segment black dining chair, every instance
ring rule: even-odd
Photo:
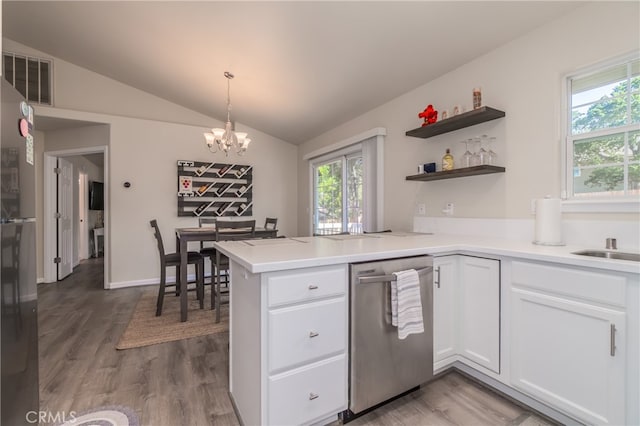
[[[267,217],[265,220],[264,226],[264,230],[266,231],[270,231],[270,232],[262,234],[262,238],[277,238],[277,225],[278,219],[276,218],[271,218]]]
[[[271,218],[267,217],[265,220],[264,227],[265,230],[276,230],[277,228],[277,223],[278,219],[276,218]]]
[[[215,236],[216,241],[240,240],[255,238],[255,220],[233,221],[225,221],[217,220]],[[216,322],[220,321],[221,288],[222,272],[225,271],[226,284],[229,285],[229,258],[216,250],[215,256],[212,261],[216,276],[215,284],[213,284],[211,299],[212,308],[216,307]]]
[[[210,281],[203,284],[207,285],[211,285],[211,292],[215,291],[214,290],[214,285],[213,284],[215,280],[214,275],[215,248],[212,246],[211,242],[201,241],[200,244],[200,253],[205,259],[209,259],[211,264],[210,275]],[[217,218],[199,218],[198,223],[200,227],[211,227],[215,228]]]
[[[175,287],[175,291],[170,293],[180,295],[180,265],[181,261],[180,257],[180,253],[166,253],[164,247],[163,240],[156,219],[150,221],[150,225],[154,230],[154,234],[157,241],[160,261],[160,284],[158,294],[157,303],[156,316],[160,316],[162,312],[163,303],[167,285],[166,280],[166,268],[171,267],[176,267],[176,279],[175,284],[168,284]],[[191,264],[196,265],[196,289],[197,297],[200,303],[200,309],[204,309],[204,258],[200,253],[193,251],[188,251],[188,257],[187,264]]]

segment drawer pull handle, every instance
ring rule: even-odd
[[[313,338],[318,336],[319,334],[319,333],[312,331],[309,334],[309,338]]]
[[[316,285],[310,284],[308,287],[309,290],[313,290],[318,289],[318,286]]]
[[[313,400],[318,398],[319,396],[319,395],[312,392],[309,395],[309,400]]]
[[[435,283],[439,289],[440,287],[440,267],[436,267],[435,269],[436,275]]]
[[[616,346],[615,337],[616,329],[615,324],[610,324],[610,355],[615,358]]]

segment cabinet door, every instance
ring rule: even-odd
[[[447,363],[439,362],[456,354],[456,321],[457,309],[455,301],[456,289],[457,285],[456,276],[458,261],[459,256],[443,256],[434,259],[434,287],[433,294],[434,302],[433,311],[434,321],[433,340],[434,352],[433,356],[434,362],[434,370],[437,370]]]
[[[464,357],[499,374],[500,370],[499,354],[500,344],[500,264],[498,260],[461,256],[460,261],[459,297],[460,341],[459,353]]]
[[[268,377],[268,417],[267,424],[276,426],[312,424],[335,414],[347,408],[347,388],[346,384],[347,370],[347,360],[346,355],[342,355],[280,374]]]
[[[624,372],[626,347],[625,313],[571,300],[518,289],[512,289],[511,354],[511,379],[514,386],[536,398],[586,423],[620,425],[625,423],[625,377]]]

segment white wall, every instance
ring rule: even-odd
[[[307,153],[375,127],[385,127],[387,131],[384,154],[385,198],[384,227],[396,230],[411,230],[417,203],[426,203],[427,216],[442,216],[441,210],[447,202],[455,203],[455,216],[465,217],[521,218],[530,217],[530,199],[550,194],[558,196],[561,188],[560,158],[561,140],[560,124],[563,76],[579,68],[640,48],[639,4],[635,2],[597,2],[580,8],[453,71],[303,144],[299,151],[299,234],[308,234],[310,215],[307,211],[309,198],[308,163],[301,158]],[[494,151],[499,155],[498,164],[506,167],[507,173],[431,182],[410,182],[405,180],[406,175],[415,174],[417,163],[440,162],[446,148],[451,148],[456,159],[460,159],[464,149],[460,141],[481,134],[488,134],[498,138]],[[483,104],[506,111],[505,118],[428,139],[421,139],[404,136],[406,131],[420,126],[421,121],[416,115],[430,103],[438,110],[448,109],[450,114],[455,103],[471,108],[472,88],[482,86]],[[639,220],[635,214],[617,214],[614,220]],[[604,215],[592,215],[591,219],[613,217]]]
[[[110,253],[109,282],[114,286],[153,283],[159,276],[159,263],[156,244],[148,221],[158,219],[167,251],[175,251],[175,240],[173,230],[177,227],[197,226],[197,218],[177,217],[177,160],[229,162],[249,164],[254,167],[254,218],[261,224],[265,217],[279,217],[279,230],[286,235],[295,235],[297,224],[296,210],[290,207],[297,204],[296,168],[297,147],[250,128],[243,129],[250,133],[254,141],[244,157],[233,154],[226,158],[223,153],[211,154],[206,147],[202,136],[203,128],[172,123],[127,118],[44,107],[36,107],[36,116],[50,116],[109,124],[109,170],[105,190],[109,195],[109,207],[106,220],[109,236],[107,249]],[[69,137],[63,145],[57,144],[55,150],[82,147],[82,139],[74,141]],[[132,185],[127,189],[122,185],[127,181]]]
[[[130,117],[156,120],[187,124],[211,126],[211,118],[114,80],[78,66],[7,38],[3,38],[3,47],[4,51],[34,56],[43,59],[53,60],[53,94],[54,106],[58,108]]]
[[[36,106],[35,128],[39,117],[50,117],[99,123],[103,125],[58,130],[40,133],[47,152],[102,145],[108,146],[108,178],[104,185],[109,198],[109,208],[105,215],[107,231],[105,250],[109,251],[106,280],[114,287],[157,282],[160,273],[157,248],[149,223],[153,217],[159,221],[167,252],[175,249],[174,228],[184,226],[197,226],[197,218],[177,217],[177,160],[211,161],[247,164],[254,166],[253,213],[258,225],[262,225],[265,217],[278,217],[278,227],[283,235],[295,235],[297,231],[297,147],[237,122],[237,130],[248,132],[253,141],[245,156],[212,154],[206,147],[202,133],[212,127],[222,127],[223,123],[65,62],[3,38],[4,50],[54,59],[54,91],[55,107]],[[128,190],[122,186],[126,180],[133,185]],[[39,252],[44,240],[38,238]],[[38,159],[42,165],[43,158],[40,152]],[[39,277],[44,276],[39,266]]]

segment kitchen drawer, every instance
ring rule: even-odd
[[[343,296],[337,299],[332,299],[272,310],[268,314],[268,347],[269,371],[270,373],[346,352],[346,300]]]
[[[268,299],[268,305],[269,307],[340,295],[344,294],[346,290],[346,265],[341,266],[335,266],[312,268],[306,268],[303,270],[292,270],[266,274]]]
[[[268,425],[296,425],[305,424],[320,420],[346,409],[347,403],[346,386],[347,364],[345,354],[299,369],[275,376],[270,376],[268,382]]]
[[[626,278],[622,276],[606,273],[526,262],[514,261],[512,265],[512,274],[511,281],[512,285],[531,288],[553,293],[571,296],[576,298],[625,307],[626,301]]]

